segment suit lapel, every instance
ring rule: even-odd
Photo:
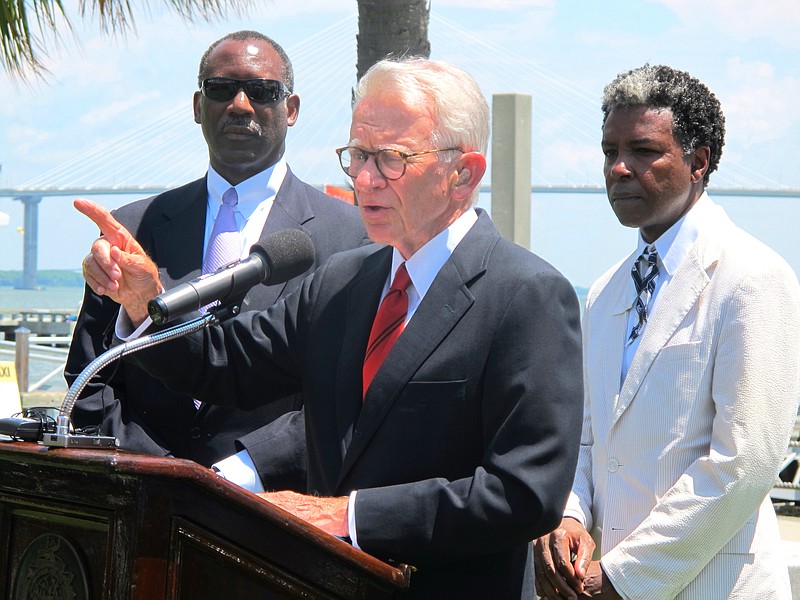
[[[639,346],[633,358],[627,375],[623,383],[614,417],[618,419],[633,399],[658,354],[671,338],[710,281],[708,271],[717,260],[719,248],[712,238],[700,236],[697,240],[679,266],[664,292],[658,299],[657,309],[653,313],[646,326]]]
[[[590,376],[596,381],[602,381],[603,397],[616,399],[614,409],[618,408],[622,354],[619,350],[627,335],[627,322],[632,303],[631,282],[628,265],[631,257],[628,257],[614,273],[592,308],[592,313],[598,315],[597,322],[591,324],[589,335],[596,336],[587,342],[587,347],[597,348],[597,354],[590,363],[599,365],[598,372],[592,372]]]
[[[362,409],[362,366],[370,331],[379,305],[382,288],[389,275],[392,259],[392,247],[387,247],[370,256],[365,261],[362,273],[348,290],[347,321],[337,373],[336,392],[337,423],[339,435],[341,456],[344,457],[351,443],[356,424]]]
[[[283,182],[277,193],[261,234],[260,239],[264,239],[268,235],[286,229],[297,229],[308,233],[303,224],[314,218],[314,214],[304,190],[295,176],[288,169]],[[275,303],[285,289],[287,282],[268,286],[262,285],[256,285],[248,292],[243,302],[242,310],[248,310],[248,305],[270,306]]]
[[[206,180],[204,178],[190,184],[184,193],[170,197],[160,204],[161,222],[154,226],[152,233],[153,248],[148,251],[159,266],[159,272],[165,287],[170,288],[180,283],[199,276],[201,271],[207,195]]]
[[[499,234],[486,214],[482,214],[478,221],[439,271],[423,300],[377,373],[364,400],[352,440],[347,448],[339,481],[343,479],[365,449],[402,391],[420,367],[448,335],[475,301],[468,285],[485,271],[490,249],[499,240]],[[383,271],[383,283],[388,275],[388,265]],[[374,318],[378,304],[370,316]],[[362,347],[360,357],[365,353]],[[371,327],[371,318],[367,326]]]
[[[206,178],[202,178],[172,192],[168,192],[160,197],[157,207],[152,205],[148,210],[159,210],[160,214],[157,223],[152,230],[153,247],[147,250],[159,267],[159,274],[164,285],[168,289],[199,276],[202,270],[203,248],[207,202],[207,187]],[[172,401],[181,403],[185,415],[192,415],[192,422],[202,419],[205,412],[194,411],[194,402],[190,397],[182,395]]]

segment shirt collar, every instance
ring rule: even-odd
[[[397,249],[393,249],[393,255],[391,276],[392,280],[396,271],[405,260],[407,270],[412,283],[420,297],[424,297],[436,276],[457,246],[466,235],[478,219],[477,211],[471,208],[456,219],[453,223],[425,244],[406,261]]]
[[[683,217],[674,224],[654,242],[660,262],[668,275],[672,276],[698,237],[699,233],[709,221],[713,219],[715,205],[704,191],[698,200]],[[640,233],[636,256],[640,255],[649,244],[642,239]]]
[[[234,186],[237,192],[238,198],[237,210],[247,219],[264,200],[275,196],[287,173],[287,165],[285,159],[281,158],[277,163]],[[232,186],[209,165],[207,180],[208,197],[211,205],[215,207],[215,213],[222,201],[222,195]]]

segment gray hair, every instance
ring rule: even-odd
[[[274,50],[281,60],[283,68],[282,82],[290,92],[293,92],[294,86],[294,81],[293,68],[290,59],[282,47],[275,41],[271,38],[259,32],[250,30],[244,30],[230,33],[212,43],[204,53],[200,61],[198,73],[198,87],[201,87],[203,81],[207,76],[208,61],[214,50],[222,43],[229,40],[240,41],[255,40],[263,42],[270,46]]]
[[[449,63],[416,57],[398,59],[390,58],[382,60],[371,67],[358,83],[353,94],[353,109],[367,95],[373,93],[385,93],[388,89],[410,105],[431,106],[435,124],[432,142],[441,147],[458,147],[467,152],[477,151],[486,154],[490,132],[489,123],[489,109],[483,94],[474,78],[465,71]]]
[[[621,74],[605,87],[602,104],[604,126],[611,111],[616,108],[638,106],[670,110],[673,118],[673,134],[686,154],[690,154],[700,147],[707,145],[710,149],[709,166],[704,177],[704,185],[708,184],[710,174],[717,169],[724,145],[725,121],[719,100],[702,82],[685,72],[661,65],[656,66],[646,65]]]

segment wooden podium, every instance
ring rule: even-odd
[[[298,598],[307,599],[357,599],[388,598],[409,585],[409,568],[390,566],[311,526],[191,461],[138,455],[116,450],[89,450],[47,447],[24,442],[0,442],[0,598],[15,600],[62,599],[67,600],[246,599]]]

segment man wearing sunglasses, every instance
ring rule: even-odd
[[[292,64],[282,48],[270,38],[254,31],[240,31],[224,36],[209,47],[200,61],[197,90],[193,100],[194,120],[201,126],[209,151],[208,175],[181,187],[118,209],[114,214],[158,265],[162,284],[167,289],[199,276],[209,253],[210,239],[226,193],[233,188],[237,193],[234,215],[238,232],[238,259],[247,255],[251,245],[269,233],[288,228],[301,229],[312,238],[315,249],[314,269],[333,253],[368,243],[357,209],[325,195],[295,177],[284,160],[286,131],[298,120],[300,100],[294,89]],[[248,412],[196,403],[191,396],[175,394],[131,364],[124,363],[105,370],[88,387],[74,409],[73,420],[77,427],[98,427],[103,434],[117,437],[123,448],[144,453],[189,458],[207,466],[240,450],[247,442],[235,443],[236,439],[298,407],[299,397],[291,396]],[[65,371],[70,384],[97,355],[108,349],[119,305],[87,287]],[[246,296],[242,310],[265,309],[300,285],[300,276],[284,284],[254,287]]]
[[[352,178],[362,217],[374,245],[337,254],[304,280],[301,288],[265,312],[246,312],[210,329],[131,355],[149,371],[200,399],[252,408],[274,401],[281,386],[303,391],[308,470],[306,495],[283,491],[265,494],[266,499],[377,557],[415,566],[408,591],[397,597],[516,600],[534,598],[531,540],[559,523],[577,461],[582,399],[579,303],[571,284],[549,264],[501,236],[485,212],[474,207],[485,170],[490,111],[474,78],[451,64],[419,59],[379,62],[369,70],[355,89],[350,141],[339,153],[344,171]],[[75,206],[113,234],[94,243],[89,281],[106,283],[123,305],[133,327],[145,323],[147,301],[160,290],[157,271],[103,209],[86,200]]]

